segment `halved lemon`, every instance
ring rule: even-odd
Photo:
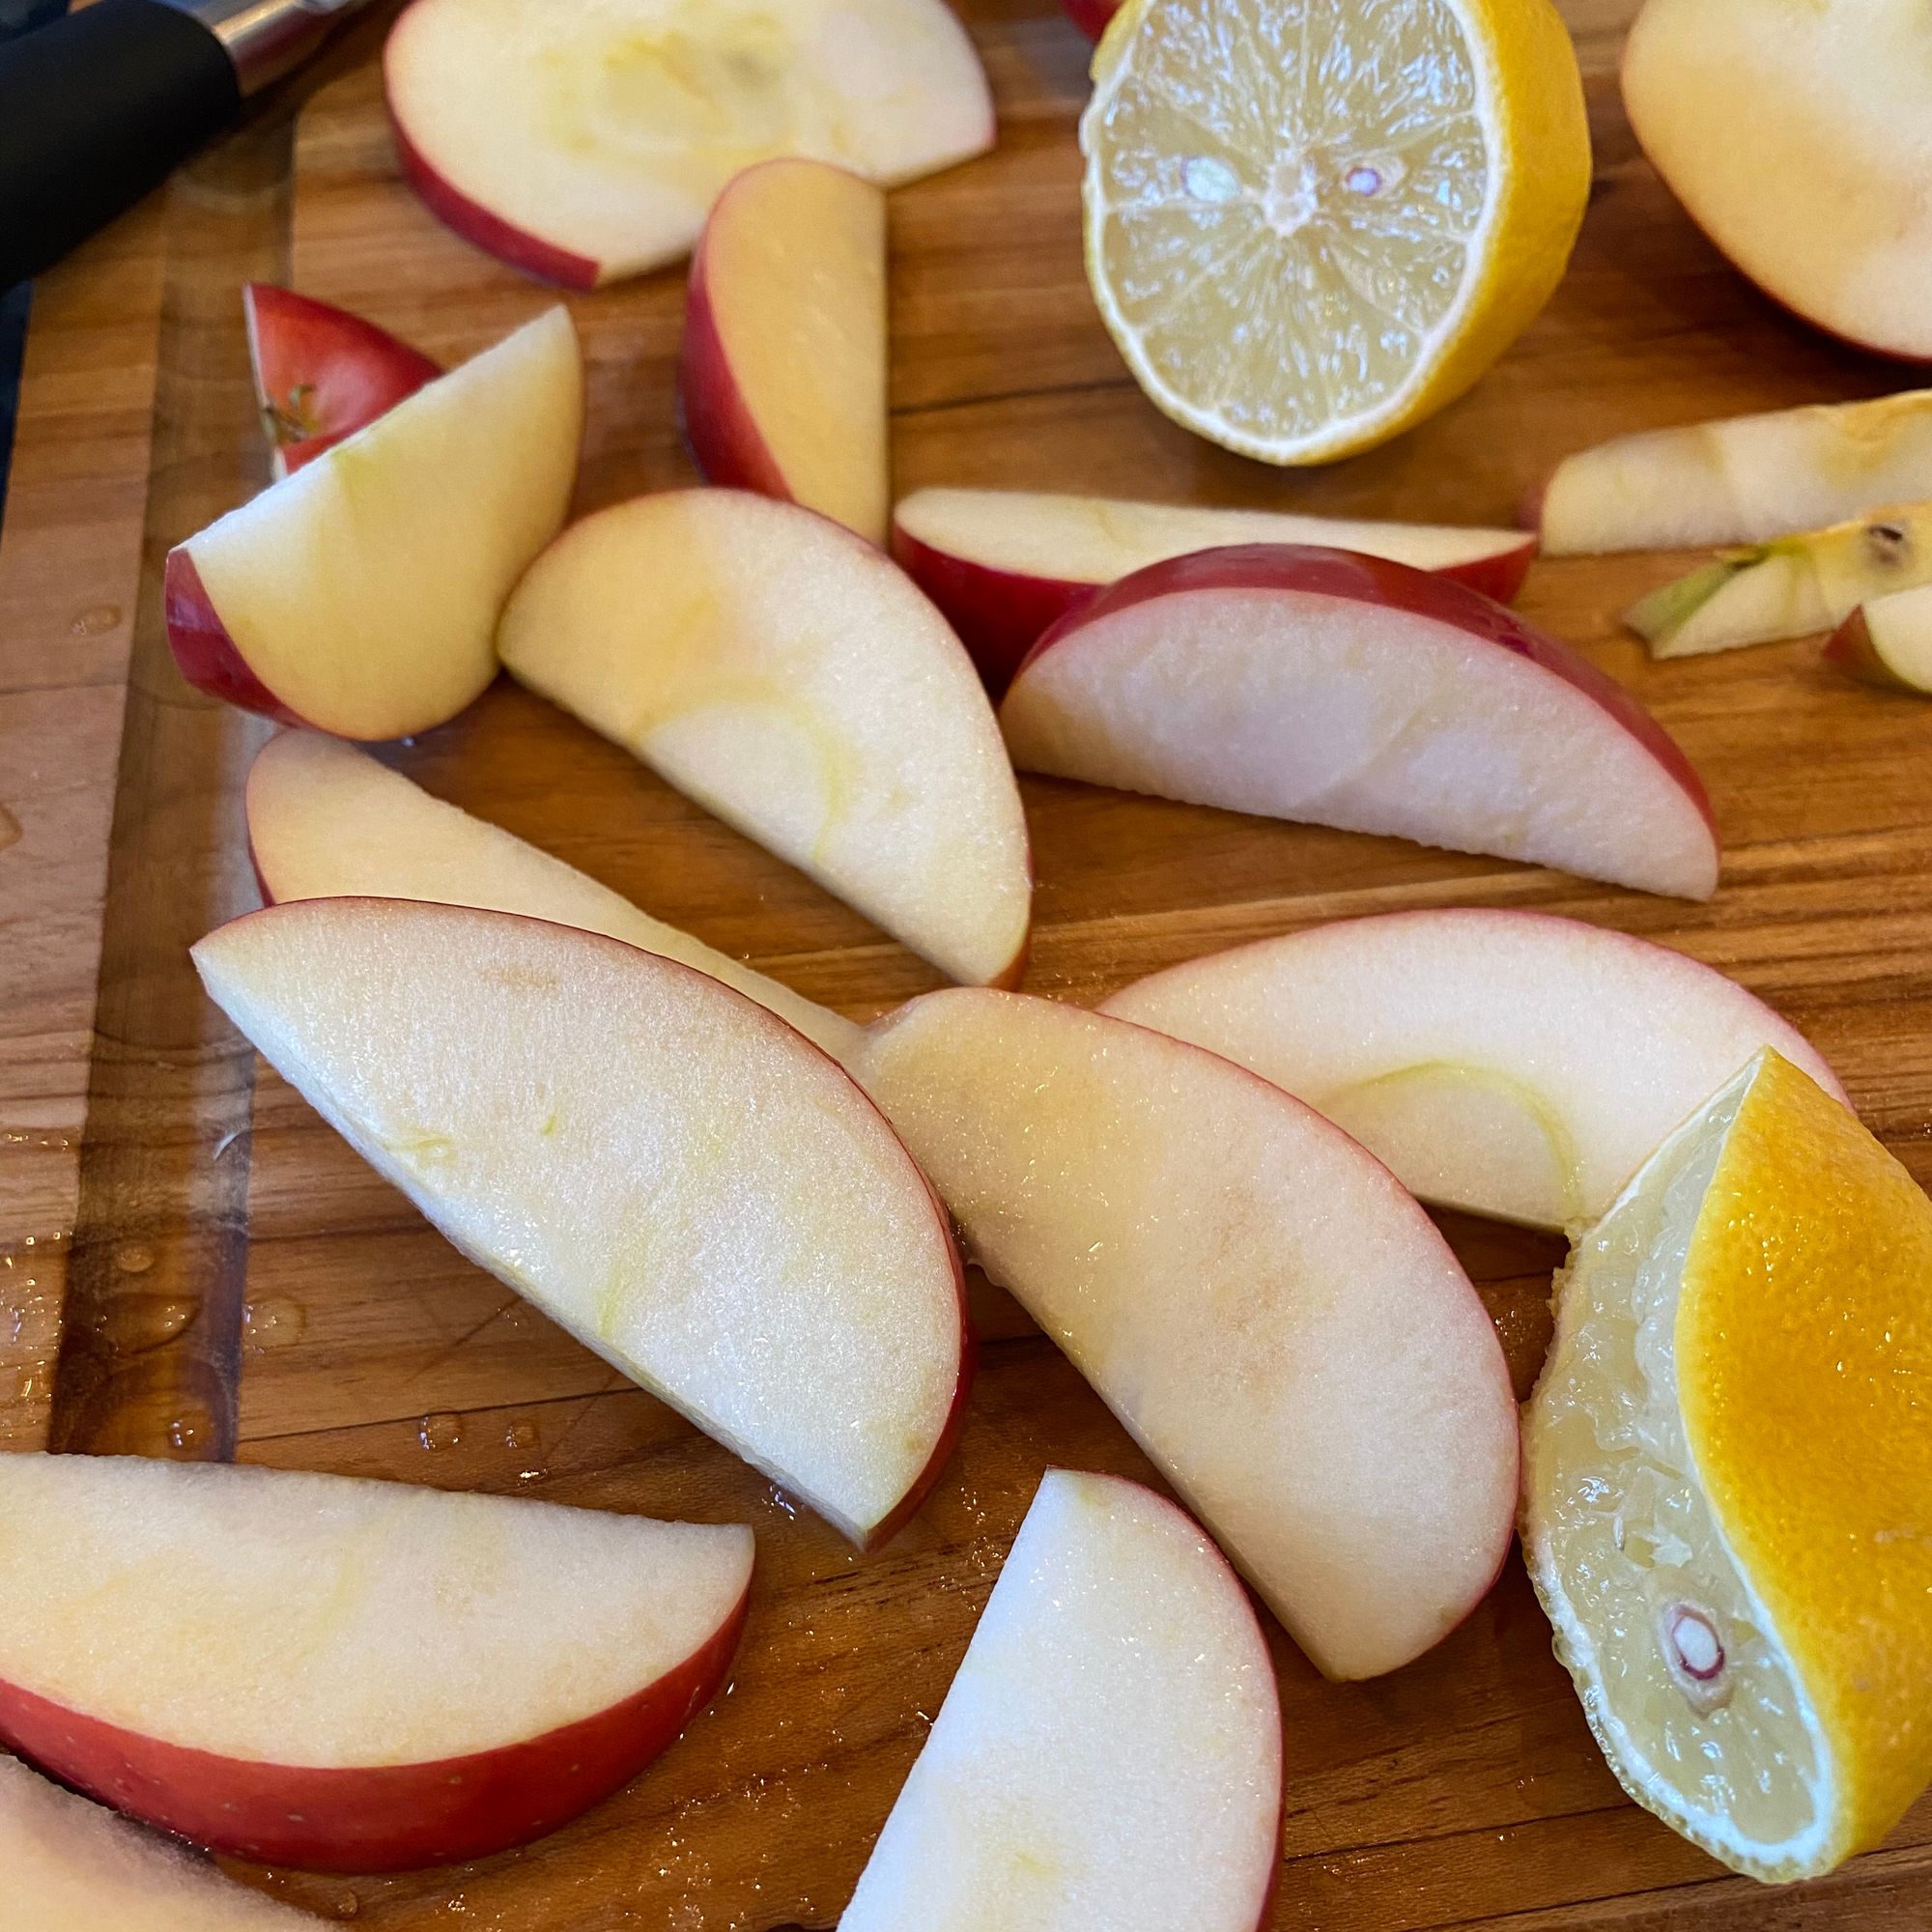
[[[1631,1796],[1734,1868],[1772,1881],[1816,1875],[1880,1839],[1932,1776],[1932,1203],[1846,1109],[1769,1049],[1658,1151],[1601,1222],[1579,1240],[1558,1289],[1556,1340],[1525,1417],[1524,1551],[1598,1741]]]
[[[1588,196],[1590,154],[1580,78],[1568,34],[1549,0],[1125,0],[1094,52],[1094,92],[1081,122],[1088,275],[1104,321],[1141,385],[1162,410],[1193,431],[1246,455],[1282,465],[1327,461],[1373,445],[1418,422],[1466,389],[1531,321],[1561,278]]]

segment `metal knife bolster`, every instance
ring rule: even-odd
[[[368,0],[163,0],[165,4],[193,17],[215,36],[232,61],[243,97],[253,95],[290,72],[314,51],[338,20],[366,4]]]

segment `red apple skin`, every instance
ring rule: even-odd
[[[179,670],[187,683],[206,694],[289,725],[305,722],[287,708],[256,676],[237,648],[217,614],[187,549],[179,547],[168,553],[164,576],[164,611],[170,647]]]
[[[687,290],[686,315],[676,388],[678,414],[687,446],[701,475],[712,485],[740,489],[788,501],[794,495],[746,405],[725,352],[710,291],[709,226],[696,250]]]
[[[583,1719],[491,1751],[423,1763],[344,1768],[288,1766],[225,1757],[138,1735],[0,1682],[0,1740],[49,1774],[132,1817],[231,1856],[313,1870],[365,1873],[401,1870],[479,1858],[548,1833],[619,1788],[667,1748],[723,1684],[740,1640],[749,1602],[749,1590],[723,1626],[684,1662],[624,1701]]]
[[[1091,622],[1151,599],[1202,591],[1253,590],[1318,594],[1401,611],[1476,635],[1562,678],[1603,707],[1657,760],[1694,804],[1716,835],[1715,817],[1702,781],[1680,747],[1632,695],[1570,645],[1530,626],[1505,606],[1443,576],[1419,571],[1393,560],[1315,546],[1251,545],[1206,551],[1157,563],[1122,580],[1049,630],[1023,659],[1018,675],[1064,639],[1076,634]]]
[[[1122,0],[1061,0],[1064,11],[1077,27],[1092,40],[1097,41],[1119,9]]]
[[[969,650],[991,696],[997,700],[1005,693],[1022,662],[1047,630],[1088,604],[1107,586],[1090,582],[1043,578],[989,566],[926,544],[894,522],[891,543],[894,556],[950,620]],[[1463,584],[1502,603],[1520,591],[1536,553],[1536,543],[1528,537],[1520,547],[1429,574]]]
[[[1896,673],[1873,646],[1862,607],[1857,610],[1829,637],[1821,652],[1822,662],[1851,677],[1868,685],[1889,691],[1904,693],[1923,697],[1928,693]]]
[[[371,422],[444,371],[430,357],[356,314],[270,284],[250,283],[243,289],[258,384],[270,412],[267,426],[285,473],[291,473]],[[313,433],[285,435],[284,429],[303,420],[315,423]]]
[[[403,174],[429,210],[454,233],[497,259],[539,279],[572,290],[588,291],[600,285],[602,267],[590,259],[560,248],[517,228],[470,199],[441,177],[415,147],[391,108],[389,119]]]

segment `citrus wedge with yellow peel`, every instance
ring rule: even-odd
[[[1594,1730],[1619,1778],[1636,1800],[1737,1870],[1778,1882],[1818,1874],[1880,1840],[1932,1776],[1932,1203],[1848,1111],[1769,1048],[1657,1151],[1608,1213],[1578,1241],[1559,1286],[1555,1343],[1525,1417],[1524,1554]]]
[[[1568,34],[1549,0],[1126,0],[1094,56],[1094,92],[1081,122],[1088,275],[1104,321],[1141,385],[1161,410],[1197,433],[1255,459],[1295,465],[1328,461],[1374,445],[1419,422],[1470,386],[1532,320],[1560,280],[1585,207],[1591,159],[1580,79]]]

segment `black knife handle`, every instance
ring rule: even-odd
[[[41,270],[159,184],[174,167],[237,115],[242,98],[235,68],[214,32],[165,0],[98,0],[93,4],[0,46],[0,292]]]

